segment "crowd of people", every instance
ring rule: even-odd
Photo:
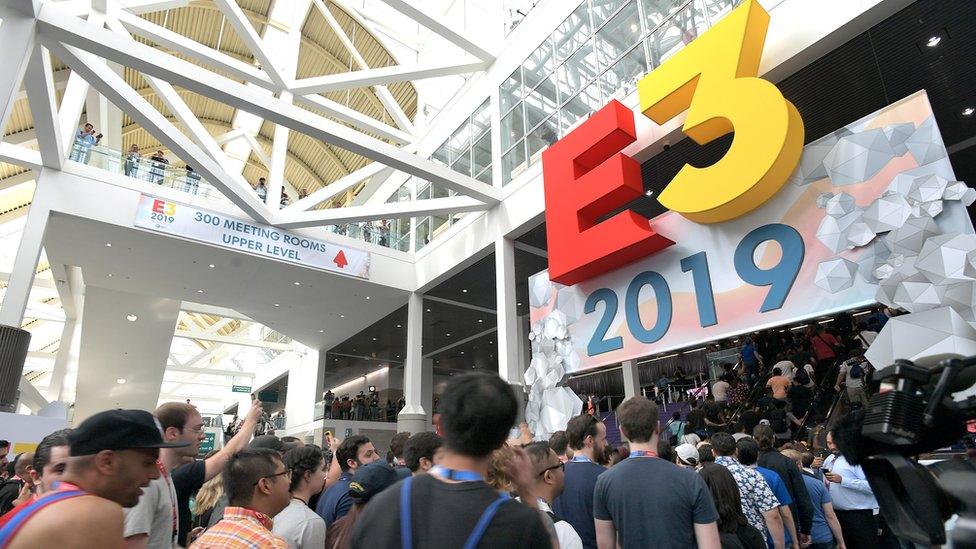
[[[402,396],[395,401],[387,399],[385,405],[381,403],[378,392],[372,387],[367,395],[365,391],[361,391],[356,395],[351,397],[347,393],[338,398],[331,390],[327,390],[322,396],[323,408],[323,418],[328,419],[363,421],[395,422],[398,413],[405,405],[405,400]]]

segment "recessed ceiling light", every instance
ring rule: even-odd
[[[112,244],[110,242],[106,242],[105,246],[108,247],[112,247]]]
[[[649,189],[650,190],[645,191],[645,196],[649,197],[653,195],[654,193],[654,191]]]
[[[107,276],[108,278],[112,278],[113,276],[113,274],[112,273],[108,273]]]
[[[126,378],[117,378],[116,381],[117,384],[124,384],[127,382]]]
[[[478,321],[479,323],[483,323],[483,319],[478,319]]]
[[[339,318],[344,318],[344,314],[339,314]]]
[[[135,322],[138,318],[136,314],[130,313],[125,316],[127,321],[131,322]]]
[[[489,341],[489,344],[493,344],[493,341]]]
[[[446,336],[449,337],[452,335],[450,333],[446,333]]]
[[[319,333],[324,333],[324,330],[319,330]]]
[[[274,306],[275,307],[280,307],[280,304],[279,303],[275,303]]]
[[[523,303],[519,302],[518,301],[517,306],[522,306],[522,304]]]
[[[215,267],[215,264],[209,264],[208,267],[212,269],[216,268]]]
[[[398,328],[402,328],[402,325],[401,324],[397,324],[396,328],[397,327]]]
[[[428,308],[427,307],[426,312],[431,312],[431,310],[432,309]]]
[[[202,294],[204,293],[204,290],[202,289],[196,289],[197,293]]]
[[[936,46],[940,43],[942,39],[941,36],[936,35],[932,35],[934,36],[929,37],[926,43],[927,46],[931,48]]]
[[[466,293],[469,291],[466,289],[462,289],[462,293]]]
[[[638,26],[636,23],[632,23],[629,28],[631,32],[637,32],[638,30]]]
[[[463,351],[460,352],[461,356],[462,355],[466,353]]]
[[[373,341],[377,341],[377,338],[375,337],[372,338]]]
[[[371,297],[367,295],[366,297],[365,295],[365,299],[370,301]]]
[[[294,284],[295,286],[299,286],[302,284],[298,281],[295,281]]]
[[[976,113],[976,108],[972,107],[966,107],[962,112],[963,117],[964,116],[970,116],[974,114],[975,111]]]

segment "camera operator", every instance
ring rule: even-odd
[[[824,461],[817,475],[824,479],[843,533],[845,545],[851,548],[865,548],[898,549],[900,544],[885,523],[879,511],[878,503],[861,466],[851,465],[841,451],[854,447],[855,441],[860,435],[864,412],[859,410],[844,416],[827,435],[827,446],[831,453]]]

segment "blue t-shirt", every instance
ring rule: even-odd
[[[597,477],[608,469],[589,461],[571,461],[565,464],[565,476],[564,489],[561,495],[554,500],[552,507],[554,513],[572,525],[581,538],[584,547],[588,549],[596,549],[596,537],[593,516],[593,495]]]
[[[327,528],[331,526],[334,522],[346,515],[354,503],[348,494],[349,488],[352,478],[352,472],[343,472],[336,483],[328,488],[321,496],[316,506],[315,512],[324,519]]]
[[[718,516],[710,492],[701,476],[692,470],[679,467],[673,463],[654,457],[630,457],[599,476],[595,487],[593,513],[595,519],[612,521],[617,534],[617,540],[622,549],[657,547],[667,547],[671,549],[693,549],[697,546],[693,525],[717,522]]]
[[[778,473],[770,469],[762,467],[756,467],[757,472],[761,474],[768,484],[782,507],[791,505],[793,501],[782,479]],[[785,523],[783,525],[786,548],[792,546],[792,539],[789,531]],[[767,532],[767,544],[770,549],[774,547],[773,541],[770,534]]]
[[[741,349],[742,359],[744,364],[748,366],[754,366],[758,364],[758,361],[756,357],[756,352],[755,348],[753,344],[745,344]]]
[[[813,518],[811,530],[811,535],[813,543],[829,543],[834,541],[833,534],[826,520],[823,507],[824,503],[832,503],[829,492],[822,481],[804,473],[802,477],[810,497],[813,508]]]

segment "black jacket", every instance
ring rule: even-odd
[[[18,479],[9,479],[0,483],[0,515],[5,514],[13,508],[13,501],[17,499],[25,481]]]
[[[757,461],[758,465],[777,472],[782,479],[793,501],[790,507],[799,533],[809,534],[811,529],[813,517],[813,507],[799,468],[794,461],[775,450],[761,451]]]

